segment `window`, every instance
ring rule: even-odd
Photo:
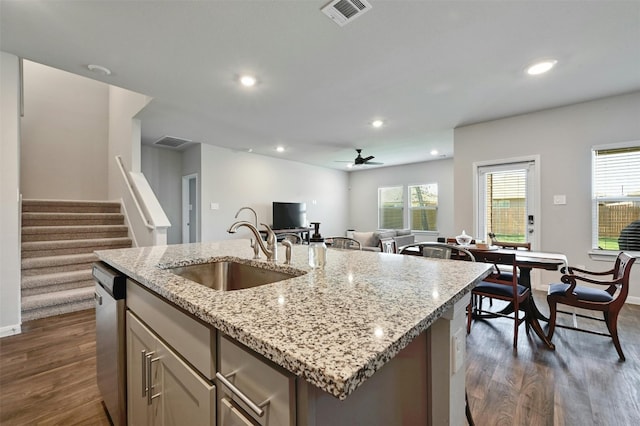
[[[378,225],[380,229],[402,229],[404,224],[403,215],[404,217],[404,211],[403,186],[397,186],[395,187],[388,187],[378,188],[378,207],[379,211],[378,220]]]
[[[640,141],[621,146],[609,147],[595,147],[592,152],[592,208],[593,212],[592,244],[594,249],[640,251]]]
[[[408,186],[409,202],[409,226],[411,230],[420,231],[437,231],[437,217],[438,195],[438,188],[437,184],[425,184],[421,185]]]

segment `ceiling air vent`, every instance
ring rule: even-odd
[[[341,27],[352,21],[366,12],[371,9],[372,6],[365,0],[334,0],[322,8],[322,12],[329,17]]]
[[[153,143],[156,145],[173,148],[178,148],[184,145],[192,142],[191,140],[170,136],[164,136]]]

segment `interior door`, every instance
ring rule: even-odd
[[[539,225],[539,219],[537,171],[537,160],[532,160],[486,164],[477,166],[476,175],[477,186],[476,191],[477,206],[475,210],[476,216],[476,224],[475,237],[479,239],[489,239],[488,234],[493,232],[499,241],[520,242],[531,242],[533,250],[538,244],[536,230]]]
[[[192,243],[198,241],[198,210],[197,187],[197,174],[193,174],[182,177],[182,243]]]

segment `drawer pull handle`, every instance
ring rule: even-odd
[[[147,353],[145,358],[146,370],[146,382],[148,387],[146,392],[147,400],[147,405],[151,405],[153,399],[159,397],[160,393],[154,395],[153,392],[154,384],[153,386],[152,365],[153,362],[157,362],[160,358],[153,358],[154,352]]]
[[[254,402],[234,385],[229,381],[227,377],[218,372],[216,374],[216,378],[226,387],[252,410],[258,417],[262,417],[264,415],[264,411],[262,408],[269,404],[269,400],[268,399],[258,405]],[[236,372],[229,374],[229,377],[233,376]]]

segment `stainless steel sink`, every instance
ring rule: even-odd
[[[175,274],[210,288],[217,290],[229,291],[250,288],[283,280],[301,275],[305,272],[293,273],[262,268],[243,263],[228,261],[221,261],[167,269]]]

